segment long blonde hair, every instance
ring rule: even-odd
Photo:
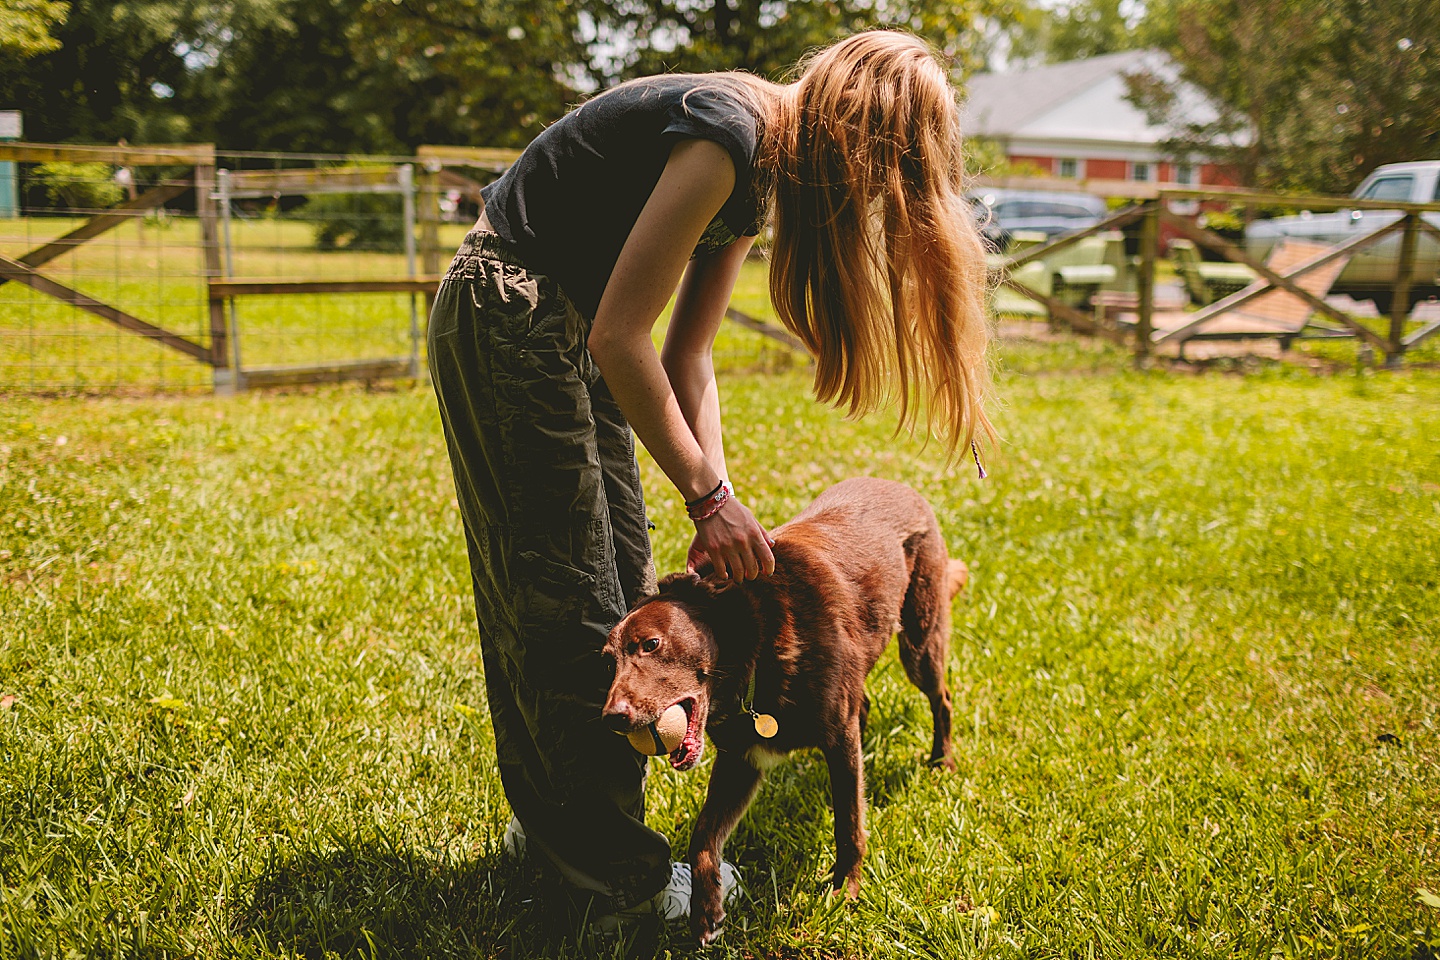
[[[963,196],[962,142],[956,93],[938,57],[921,39],[901,31],[877,30],[857,34],[819,50],[801,62],[799,79],[788,89],[740,74],[730,74],[760,111],[764,127],[761,164],[773,174],[771,296],[781,321],[816,356],[814,394],[856,417],[898,400],[900,429],[913,430],[921,418],[953,456],[979,434],[995,437],[984,407],[988,386],[985,251]]]

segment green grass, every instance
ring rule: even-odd
[[[972,564],[973,591],[957,604],[949,676],[955,704],[956,773],[926,770],[929,712],[890,651],[869,680],[875,705],[865,743],[871,847],[858,904],[826,897],[831,845],[826,773],[817,755],[799,755],[772,774],[727,848],[750,888],[713,957],[1338,957],[1415,959],[1440,957],[1440,911],[1420,893],[1440,894],[1440,417],[1440,379],[1428,373],[1318,377],[1275,366],[1247,376],[1138,373],[1105,347],[1005,344],[996,420],[1005,438],[986,481],[891,433],[888,421],[848,422],[809,401],[804,370],[727,373],[724,384],[730,464],[741,495],[767,524],[780,523],[832,482],[861,472],[908,481],[931,498],[955,554]],[[465,556],[439,426],[428,389],[403,386],[390,393],[339,387],[229,398],[4,399],[0,417],[0,957],[605,956],[614,950],[582,936],[551,887],[499,851],[508,811],[494,766]],[[706,783],[707,762],[687,775],[653,764],[649,820],[683,850]],[[687,530],[675,491],[644,461],[661,571],[681,565]],[[631,954],[692,954],[685,932],[643,931]]]

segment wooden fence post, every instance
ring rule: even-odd
[[[224,301],[210,295],[210,285],[223,277],[220,243],[220,235],[216,193],[216,158],[213,144],[204,146],[206,153],[195,162],[194,175],[197,215],[200,221],[204,276],[207,290],[210,342],[210,364],[214,370],[213,381],[215,392],[227,393],[234,390],[236,385],[229,361],[228,317]]]
[[[1386,349],[1385,363],[1386,369],[1398,369],[1406,349],[1404,325],[1410,310],[1410,298],[1421,218],[1419,213],[1411,212],[1406,215],[1397,270],[1396,282],[1393,288],[1389,330]]]
[[[433,158],[421,159],[416,213],[419,221],[419,242],[421,270],[427,276],[439,275],[443,268],[439,237],[439,227],[441,219],[440,199],[442,191],[441,182],[442,162]],[[426,316],[433,305],[434,293],[427,293],[424,301]]]
[[[1158,257],[1160,205],[1164,202],[1158,199],[1150,203],[1142,221],[1140,248],[1141,259],[1137,280],[1138,314],[1135,335],[1135,358],[1137,365],[1143,364],[1150,356],[1153,319],[1156,262]]]

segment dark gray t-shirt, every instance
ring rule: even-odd
[[[483,189],[487,215],[496,232],[515,246],[530,268],[553,277],[584,316],[593,318],[623,245],[654,188],[677,139],[706,138],[726,148],[736,169],[736,185],[716,218],[708,226],[696,252],[712,251],[758,231],[761,216],[754,182],[759,123],[737,93],[702,75],[667,75],[618,87],[578,107],[541,133],[501,178]]]

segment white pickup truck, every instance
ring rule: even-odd
[[[1342,209],[1332,213],[1312,214],[1307,211],[1299,215],[1253,222],[1246,230],[1246,251],[1262,259],[1280,238],[1289,236],[1314,240],[1333,245],[1376,230],[1399,219],[1402,213],[1394,210],[1368,208]],[[1389,313],[1398,266],[1402,235],[1398,231],[1357,251],[1331,288],[1331,292],[1348,294],[1356,299],[1372,299],[1380,313]],[[1372,171],[1351,195],[1351,199],[1372,203],[1395,202],[1418,203],[1440,203],[1440,159],[1383,165]],[[1422,229],[1418,238],[1410,299],[1411,303],[1440,295],[1440,240]],[[1426,221],[1440,228],[1440,212],[1422,214]]]

